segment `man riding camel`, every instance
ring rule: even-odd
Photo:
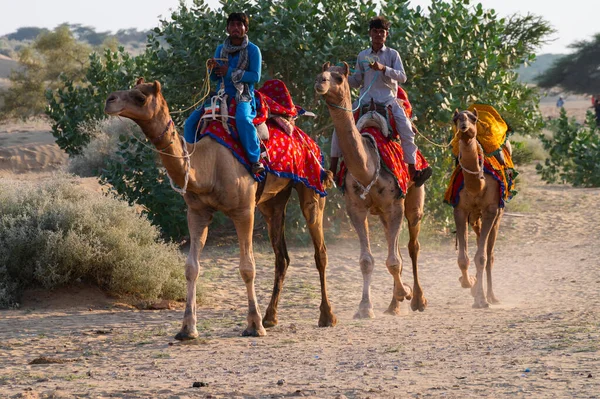
[[[214,57],[208,63],[208,68],[212,69],[211,80],[223,82],[225,92],[229,99],[235,98],[236,102],[235,123],[240,140],[246,154],[252,166],[252,173],[257,174],[264,172],[265,168],[260,161],[260,144],[253,121],[256,116],[255,92],[254,86],[261,79],[261,66],[262,58],[260,50],[256,45],[249,41],[247,35],[249,24],[249,19],[245,13],[230,13],[227,20],[227,29],[228,36],[223,44],[217,47]],[[185,123],[186,137],[193,137],[202,113],[202,107],[192,113]]]
[[[396,127],[399,134],[404,155],[404,162],[408,165],[410,177],[420,187],[431,175],[431,168],[427,168],[417,172],[414,167],[416,155],[418,149],[414,141],[415,134],[412,129],[412,125],[405,112],[396,100],[399,83],[406,83],[407,77],[399,53],[395,50],[385,46],[389,31],[390,24],[385,17],[379,16],[372,19],[369,24],[369,35],[371,39],[371,47],[359,53],[355,69],[355,73],[347,78],[351,88],[360,88],[360,104],[354,104],[354,108],[370,104],[372,99],[375,104],[391,105]],[[342,154],[337,141],[337,136],[334,130],[332,141],[330,169],[335,175],[339,158]]]

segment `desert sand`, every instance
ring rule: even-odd
[[[80,285],[51,292],[30,290],[21,309],[0,311],[0,397],[34,398],[199,398],[272,398],[295,397],[334,398],[490,398],[513,397],[548,398],[600,398],[600,246],[600,189],[581,189],[542,183],[531,164],[521,169],[519,193],[506,210],[496,248],[494,275],[495,295],[503,302],[485,310],[473,309],[470,291],[460,288],[453,234],[441,243],[421,242],[420,277],[429,305],[423,313],[413,313],[405,303],[400,317],[383,315],[392,296],[392,279],[385,266],[386,244],[381,239],[371,242],[376,264],[371,288],[376,319],[353,320],[361,296],[362,278],[358,264],[358,246],[353,234],[349,239],[328,244],[330,298],[339,321],[335,328],[318,328],[319,282],[311,248],[289,248],[291,260],[279,309],[279,324],[263,338],[241,338],[247,307],[245,289],[237,269],[237,248],[208,247],[202,255],[201,285],[207,299],[198,309],[200,339],[189,342],[174,341],[184,313],[180,305],[168,310],[140,310],[109,298],[96,289]],[[53,144],[47,126],[8,128],[0,130],[0,178],[46,179],[67,157]],[[268,245],[256,245],[257,279],[255,289],[264,312],[272,291],[274,257]],[[412,285],[410,260],[403,242],[404,280]],[[474,234],[470,235],[470,258],[475,252]]]

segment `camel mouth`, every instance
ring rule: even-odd
[[[322,95],[326,93],[327,91],[326,89],[321,87],[317,84],[315,86],[315,90],[317,94]]]
[[[108,104],[107,104],[104,109],[104,113],[110,116],[119,116],[123,109],[122,107],[112,107]]]

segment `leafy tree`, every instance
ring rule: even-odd
[[[0,112],[0,117],[5,118],[13,117],[25,119],[37,115],[43,114],[46,104],[44,92],[47,88],[55,89],[61,86],[64,79],[77,84],[81,82],[89,64],[89,54],[92,48],[87,45],[77,42],[66,26],[62,26],[53,31],[40,34],[32,44],[23,48],[19,53],[18,60],[22,67],[12,72],[10,77],[11,85],[5,93],[0,94],[4,99],[4,104]]]
[[[21,41],[32,40],[36,39],[40,34],[49,32],[49,30],[45,28],[33,27],[19,27],[16,32],[6,35],[7,38],[11,40]]]
[[[598,67],[600,64],[600,32],[589,41],[579,41],[574,43],[569,46],[574,52],[557,60],[552,67],[547,70],[536,79],[538,85],[543,88],[550,88],[559,86],[565,90],[570,92],[582,94],[596,94],[600,93],[600,70]]]
[[[575,186],[590,187],[600,187],[600,164],[598,160],[600,156],[600,129],[598,129],[594,115],[588,111],[585,123],[581,125],[574,119],[569,119],[565,109],[562,109],[560,117],[556,123],[550,124],[549,128],[553,133],[550,138],[541,133],[540,137],[545,149],[549,151],[549,157],[544,164],[538,164],[536,168],[542,179],[549,183],[568,183]]]
[[[317,112],[320,118],[301,122],[301,126],[326,149],[331,132],[329,115],[324,105],[314,94],[314,79],[325,61],[347,61],[353,66],[357,53],[368,46],[368,22],[379,6],[381,14],[388,16],[393,26],[387,45],[400,50],[409,79],[405,87],[413,104],[418,129],[439,145],[446,144],[451,133],[449,122],[454,108],[465,108],[474,101],[493,104],[517,131],[527,134],[537,130],[541,125],[536,92],[517,81],[514,69],[523,63],[533,59],[533,50],[539,46],[551,29],[546,22],[537,17],[516,15],[507,19],[499,18],[493,10],[485,10],[480,3],[472,7],[469,0],[433,1],[427,11],[409,8],[407,0],[393,2],[328,0],[309,2],[298,0],[273,0],[258,2],[239,0],[222,0],[220,9],[213,10],[202,0],[196,0],[191,8],[182,3],[169,20],[161,21],[149,37],[147,51],[141,58],[145,60],[146,70],[135,69],[131,63],[106,67],[101,63],[92,63],[94,69],[85,84],[93,87],[93,95],[82,90],[79,98],[74,88],[73,97],[58,98],[51,108],[58,110],[53,117],[54,121],[68,120],[75,102],[96,101],[96,110],[104,100],[97,94],[129,87],[142,72],[147,80],[159,79],[175,120],[180,126],[201,95],[200,91],[206,78],[205,60],[213,56],[215,47],[225,38],[225,19],[229,12],[243,10],[250,16],[249,38],[260,47],[263,54],[264,79],[279,78],[285,80],[296,103]],[[440,205],[452,162],[449,150],[431,145],[421,138],[417,138],[420,147],[434,168],[434,176],[428,187],[428,214],[442,221],[448,218],[449,210]],[[154,174],[152,186],[166,183],[149,168],[133,169],[139,153],[129,153],[123,152],[124,164],[131,160],[131,169],[125,168],[122,178],[124,182],[135,181],[134,176]],[[123,189],[137,201],[143,198],[139,186],[137,190]],[[100,79],[94,75],[109,77],[116,72],[120,79]],[[150,213],[160,213],[162,209],[149,209]],[[104,117],[95,112],[90,117]],[[143,147],[135,151],[149,151]],[[107,58],[115,58],[109,52]]]

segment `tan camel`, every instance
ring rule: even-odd
[[[339,145],[349,172],[345,178],[346,193],[345,198],[347,212],[359,238],[361,251],[359,262],[363,278],[363,292],[356,318],[374,318],[373,308],[370,297],[370,286],[374,263],[370,248],[367,217],[369,213],[378,215],[384,227],[388,244],[387,267],[394,280],[394,287],[392,299],[386,313],[396,315],[400,313],[400,302],[412,296],[411,307],[413,311],[425,309],[427,302],[418,279],[418,255],[420,246],[418,239],[425,198],[424,186],[416,187],[413,183],[409,186],[405,198],[401,198],[394,178],[385,168],[381,168],[378,152],[370,140],[362,136],[356,126],[352,113],[351,95],[348,81],[349,67],[345,62],[343,68],[325,63],[321,74],[316,77],[315,91],[325,99],[338,136]],[[402,259],[399,252],[398,241],[403,216],[406,217],[409,227],[410,240],[408,246],[413,268],[414,283],[413,290],[401,281]],[[363,188],[372,185],[367,195],[362,200]]]
[[[249,309],[247,317],[247,327],[242,334],[246,336],[264,336],[266,332],[263,326],[268,328],[277,325],[277,308],[289,260],[284,234],[285,210],[293,188],[298,192],[300,203],[315,249],[315,262],[320,275],[322,300],[320,306],[319,326],[334,326],[337,321],[327,296],[326,276],[327,256],[322,224],[325,199],[302,184],[295,184],[291,179],[281,178],[268,174],[266,181],[259,186],[245,168],[237,161],[229,150],[212,139],[204,138],[195,145],[185,144],[174,128],[167,104],[161,92],[160,82],[145,83],[141,77],[133,89],[111,93],[106,101],[105,110],[107,114],[127,117],[138,124],[146,136],[160,152],[160,158],[169,175],[176,184],[182,187],[187,183],[187,190],[184,196],[187,206],[187,214],[191,246],[186,262],[187,298],[182,328],[175,338],[179,340],[193,339],[198,336],[196,325],[196,284],[200,269],[199,258],[206,241],[209,224],[215,211],[221,211],[233,220],[239,240],[240,254],[239,270],[247,290]],[[259,208],[266,221],[270,238],[275,254],[275,277],[273,293],[263,321],[256,297],[254,284],[255,276],[252,237],[255,205]]]
[[[454,215],[458,245],[458,264],[462,274],[459,280],[463,288],[471,288],[471,292],[474,297],[473,308],[487,308],[491,304],[499,303],[493,292],[492,281],[492,271],[494,260],[494,247],[503,211],[499,206],[500,200],[500,193],[498,183],[492,176],[483,172],[483,150],[477,142],[477,110],[460,112],[456,110],[453,117],[453,121],[456,126],[459,142],[459,151],[458,160],[463,172],[464,186],[460,192],[458,204],[454,209]],[[467,222],[471,225],[477,236],[477,250],[475,255],[476,277],[469,276],[468,271],[469,264],[468,249],[468,231]],[[487,278],[487,295],[484,295],[483,284],[483,272],[485,268]]]

